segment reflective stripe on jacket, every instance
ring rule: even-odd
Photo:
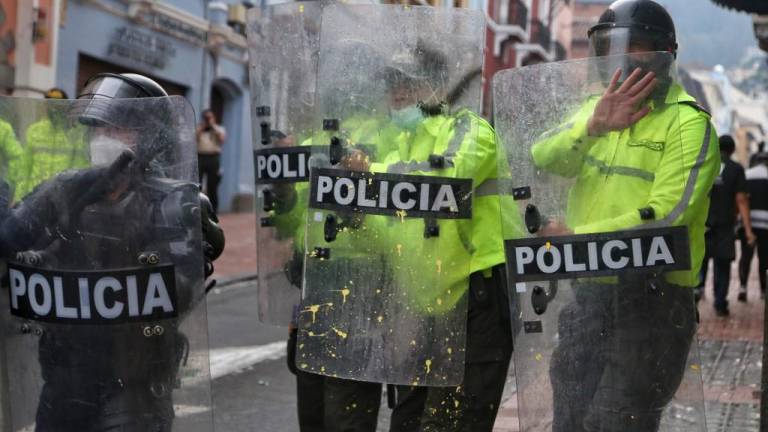
[[[410,175],[437,176],[473,180],[472,219],[438,220],[439,236],[424,238],[425,219],[419,218],[390,218],[389,225],[398,233],[387,237],[391,239],[390,252],[394,259],[395,276],[420,308],[431,314],[452,310],[467,291],[470,273],[486,270],[505,261],[500,216],[500,202],[495,183],[497,176],[496,143],[494,130],[485,120],[467,110],[451,116],[440,115],[426,118],[413,132],[403,132],[399,138],[398,148],[381,163],[371,165],[371,171],[385,172]],[[445,164],[437,168],[428,162],[430,155],[444,156]]]
[[[711,124],[709,114],[695,106],[695,100],[678,85],[673,85],[663,107],[657,107],[632,127],[597,137],[587,136],[587,122],[597,102],[597,98],[590,99],[568,123],[547,134],[544,140],[534,145],[532,155],[537,166],[563,176],[577,178],[569,193],[566,223],[576,233],[595,233],[656,226],[688,226],[691,250],[691,270],[674,272],[667,275],[668,281],[682,286],[696,286],[704,251],[704,233],[709,204],[709,192],[719,170],[719,149],[716,132]],[[641,220],[639,209],[652,208],[656,220]]]

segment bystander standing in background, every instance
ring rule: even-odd
[[[751,168],[746,173],[747,191],[749,195],[750,213],[750,221],[757,241],[752,246],[742,239],[741,254],[739,264],[740,290],[738,296],[738,301],[747,301],[747,283],[752,259],[755,247],[758,251],[758,265],[761,294],[764,298],[766,287],[766,272],[768,268],[768,165],[768,155],[762,152],[753,155],[750,159]]]
[[[720,173],[711,189],[711,202],[707,219],[706,250],[704,261],[701,272],[701,281],[696,292],[698,300],[702,297],[710,258],[714,260],[714,306],[717,316],[724,317],[729,315],[727,296],[730,279],[731,263],[735,258],[735,228],[737,210],[742,220],[747,243],[751,245],[755,243],[755,235],[752,230],[750,218],[746,179],[743,167],[730,158],[735,150],[735,142],[730,135],[724,135],[719,138],[721,160]]]
[[[743,222],[739,219],[737,234],[740,244],[739,272],[740,290],[738,297],[738,301],[747,301],[747,285],[751,268],[751,264],[754,254],[755,244],[748,244],[744,231]],[[753,168],[768,159],[764,152],[765,142],[761,141],[757,147],[757,151],[750,155],[749,164],[749,168]],[[751,215],[752,220],[754,223],[754,216]]]
[[[212,110],[207,109],[202,112],[202,121],[198,126],[196,132],[198,156],[198,165],[200,182],[204,190],[209,197],[214,210],[218,212],[218,195],[217,191],[219,183],[221,179],[220,164],[220,156],[222,147],[226,137],[226,133],[225,128],[217,123],[216,117]]]

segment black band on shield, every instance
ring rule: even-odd
[[[276,147],[257,150],[254,151],[254,163],[256,180],[260,183],[267,184],[304,182],[309,180],[309,160],[313,152],[318,153],[323,151],[322,148],[328,146],[301,146],[297,147]]]
[[[691,268],[687,227],[675,227],[631,230],[591,234],[551,237],[538,237],[506,241],[507,259],[510,279],[516,282],[567,279],[583,277],[612,276],[633,273],[687,270]]]
[[[36,268],[9,262],[7,276],[9,281],[10,313],[15,316],[26,319],[64,324],[92,325],[116,324],[154,321],[178,317],[175,269],[173,265],[161,265],[106,271],[62,271]]]
[[[472,180],[441,177],[362,172],[322,168],[312,170],[310,182],[310,208],[345,211],[392,216],[443,219],[467,219],[472,217]]]

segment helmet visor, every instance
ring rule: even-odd
[[[134,129],[139,128],[146,115],[130,110],[134,105],[119,101],[126,99],[146,98],[149,96],[146,90],[120,77],[104,74],[88,82],[75,103],[74,108],[74,113],[82,124],[93,127],[100,127],[109,126]]]
[[[88,82],[78,97],[78,99],[124,99],[146,97],[150,95],[138,85],[134,85],[123,79],[118,78],[108,75],[101,76]]]
[[[663,42],[664,37],[658,33],[651,30],[641,29],[630,27],[607,27],[593,30],[589,35],[590,55],[596,57],[625,54],[635,52],[668,51]]]
[[[80,123],[89,127],[113,127],[127,129],[140,129],[152,114],[149,111],[144,113],[136,110],[136,104],[130,104],[131,99],[109,99],[101,97],[90,99],[79,99],[74,102],[71,114]],[[145,108],[149,108],[145,103]]]

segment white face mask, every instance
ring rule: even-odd
[[[420,108],[416,105],[410,105],[399,110],[390,110],[390,117],[393,123],[397,126],[404,129],[413,130],[418,126],[423,119],[423,114]]]
[[[122,152],[131,149],[120,140],[103,135],[99,135],[90,140],[90,157],[92,165],[96,166],[101,165],[108,165],[115,161]]]

